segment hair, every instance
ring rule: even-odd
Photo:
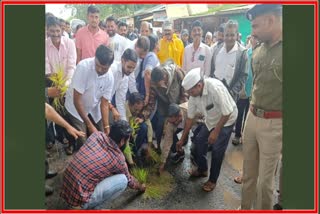
[[[101,65],[111,65],[113,63],[114,59],[114,53],[110,48],[103,45],[100,45],[96,50],[95,56],[98,60]]]
[[[87,10],[87,14],[92,13],[100,13],[100,12],[99,8],[93,5],[90,5]]]
[[[114,141],[115,141],[115,143],[119,145],[122,139],[126,140],[125,141],[129,139],[132,133],[132,129],[127,121],[123,120],[120,120],[116,121],[111,125],[109,137]]]
[[[138,59],[138,55],[137,55],[136,51],[133,50],[133,49],[127,48],[129,49],[126,49],[122,55],[122,57],[120,57],[126,61],[132,61],[136,63],[137,63]]]
[[[46,24],[47,28],[51,27],[52,26],[59,26],[60,28],[60,21],[57,17],[53,16],[48,16],[46,20]]]
[[[218,28],[218,32],[224,33],[225,25],[226,24],[221,24]]]
[[[143,102],[144,100],[144,99],[143,95],[138,92],[134,92],[130,94],[128,100],[129,104],[132,105],[133,105],[139,102]]]
[[[169,105],[168,112],[168,117],[178,116],[181,110],[180,109],[179,105],[178,105],[174,103],[173,103]]]
[[[59,17],[59,22],[62,23],[66,23],[66,21],[64,19],[60,18]]]
[[[189,33],[187,29],[182,29],[181,34],[180,32],[181,36],[185,34],[189,35]]]
[[[65,21],[66,25],[70,25],[70,22],[69,21]]]
[[[125,22],[119,21],[118,26],[119,28],[124,26],[124,27],[128,28],[128,26]]]
[[[147,52],[148,50],[149,52],[150,46],[150,41],[148,37],[144,36],[140,36],[137,41],[136,44],[137,47],[142,49]]]
[[[105,27],[106,29],[106,25],[105,22],[101,21],[100,20],[99,25],[100,29],[101,27]]]
[[[76,31],[77,31],[84,26],[82,24],[78,24],[76,27]]]
[[[238,22],[235,20],[230,20],[226,23],[225,28],[236,28],[237,32],[238,30]]]
[[[151,80],[156,83],[157,83],[162,80],[164,79],[164,73],[161,66],[158,66],[154,68],[153,69],[151,73]]]
[[[157,38],[159,37],[153,34],[150,34],[148,37],[150,42],[150,46],[149,51],[153,51],[155,49],[156,45],[157,44],[159,39]]]
[[[142,21],[140,27],[140,29],[142,25],[146,25],[149,29],[150,30],[152,30],[152,24],[146,21]]]
[[[191,30],[192,29],[195,27],[200,27],[202,30],[202,26],[203,27],[201,22],[198,20],[197,20],[193,22],[191,26]]]
[[[112,22],[112,21],[116,24],[117,24],[117,20],[114,16],[110,16],[106,18],[106,22]]]

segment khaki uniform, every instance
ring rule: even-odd
[[[281,114],[282,108],[282,40],[270,48],[263,44],[255,49],[252,59],[253,85],[251,105],[251,109],[248,114],[245,124],[243,138],[243,153],[244,157],[243,170],[243,183],[241,209],[252,209],[253,202],[256,198],[256,205],[255,209],[271,210],[273,205],[273,200],[274,178],[276,167],[280,157],[282,148],[282,118]],[[271,116],[266,119],[265,112],[270,113]],[[275,112],[279,116],[272,116]]]

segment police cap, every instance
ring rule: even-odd
[[[255,19],[257,17],[261,15],[266,14],[271,12],[280,11],[282,10],[282,5],[278,4],[257,4],[247,11],[246,15],[247,19],[251,21]]]

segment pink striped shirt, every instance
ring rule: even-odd
[[[106,45],[106,47],[109,43],[109,38],[106,32],[100,29],[97,33],[93,34],[90,32],[88,26],[85,26],[78,30],[75,40],[76,40],[76,48],[81,50],[81,56],[80,60],[93,57],[95,56],[96,49],[102,44]]]
[[[60,68],[64,70],[65,74],[65,77],[68,78],[67,84],[68,86],[70,82],[76,67],[76,59],[77,57],[75,45],[74,41],[66,37],[62,36],[61,35],[61,40],[60,45],[58,50],[55,46],[54,46],[50,37],[47,38],[46,43],[46,75],[54,73]]]

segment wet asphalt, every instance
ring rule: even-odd
[[[108,204],[103,205],[104,209],[145,210],[231,210],[235,210],[240,206],[241,196],[241,185],[234,182],[234,177],[240,175],[242,170],[243,157],[242,152],[242,145],[235,146],[231,143],[232,135],[225,156],[216,187],[212,192],[204,192],[201,187],[208,178],[190,178],[188,171],[192,166],[190,159],[190,140],[185,149],[186,153],[184,160],[176,165],[170,162],[166,165],[167,171],[174,177],[174,184],[172,190],[165,195],[162,199],[145,199],[135,190],[127,189],[123,194],[112,202]],[[67,206],[59,196],[62,182],[62,175],[66,165],[71,160],[72,156],[66,156],[62,144],[58,143],[50,150],[49,164],[52,170],[56,170],[59,174],[55,178],[46,180],[46,184],[52,186],[55,190],[53,195],[46,197],[45,202],[47,209],[66,209]],[[279,172],[275,178],[276,189],[278,189]],[[211,153],[208,151],[208,163],[211,163]],[[277,192],[274,190],[274,200],[277,201]]]

